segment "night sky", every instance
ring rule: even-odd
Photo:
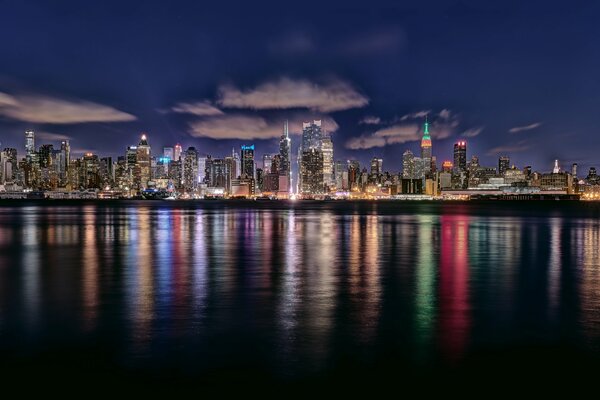
[[[407,148],[417,152],[424,114],[428,113],[432,125],[433,153],[440,161],[451,158],[453,142],[462,137],[469,141],[468,158],[477,153],[484,165],[497,165],[497,156],[506,153],[519,168],[527,164],[540,171],[550,171],[554,157],[567,169],[572,162],[580,162],[580,176],[587,174],[588,166],[600,166],[597,107],[600,103],[600,2],[468,1],[329,1],[265,2],[149,1],[131,2],[106,0],[90,2],[72,1],[0,1],[0,140],[2,147],[17,147],[24,156],[24,129],[33,129],[38,133],[37,144],[54,143],[68,137],[74,152],[92,151],[101,155],[123,155],[127,145],[138,144],[140,132],[147,131],[154,154],[177,142],[217,157],[229,154],[232,147],[255,143],[258,155],[277,152],[283,121],[289,118],[291,131],[298,135],[302,120],[324,119],[332,134],[336,159],[357,158],[363,163],[375,156],[384,157],[384,170],[400,171],[402,154]],[[299,140],[293,135],[294,153]]]

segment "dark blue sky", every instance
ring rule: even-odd
[[[531,165],[540,171],[549,170],[555,157],[566,167],[575,160],[584,168],[599,164],[596,108],[600,103],[600,6],[599,2],[469,1],[349,1],[255,2],[155,1],[131,2],[106,0],[101,2],[57,1],[0,1],[0,143],[24,151],[23,130],[33,128],[39,133],[38,143],[58,143],[61,137],[70,137],[73,149],[117,156],[124,153],[126,146],[137,143],[140,131],[147,131],[154,152],[177,142],[220,157],[243,143],[256,143],[258,155],[277,151],[277,139],[282,121],[289,118],[292,130],[298,134],[301,120],[324,118],[333,133],[336,159],[358,158],[363,163],[374,156],[383,156],[385,170],[399,171],[402,152],[408,148],[416,152],[424,110],[432,122],[433,150],[439,161],[450,158],[454,140],[466,137],[470,155],[479,154],[483,164],[495,165],[499,154],[508,154],[517,166]]]

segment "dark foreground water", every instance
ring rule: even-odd
[[[308,203],[230,202],[180,203],[158,202],[82,203],[7,203],[0,204],[0,361],[3,377],[84,377],[103,380],[170,379],[193,382],[257,382],[283,384],[349,382],[368,379],[397,384],[443,376],[481,377],[514,375],[564,376],[568,373],[596,374],[600,352],[600,206],[587,203]]]

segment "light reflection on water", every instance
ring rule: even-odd
[[[571,343],[596,352],[600,337],[600,223],[595,218],[567,218],[563,216],[489,215],[473,212],[467,207],[447,214],[441,209],[409,213],[377,213],[375,209],[356,210],[326,207],[319,209],[180,208],[142,205],[102,207],[93,204],[82,207],[14,207],[0,210],[0,342],[3,350],[18,348],[20,334],[29,337],[29,349],[63,345],[70,338],[93,346],[94,340],[103,340],[124,364],[143,367],[183,363],[193,370],[253,362],[283,375],[304,371],[320,371],[347,359],[368,363],[382,357],[423,365],[437,361],[453,366],[477,350],[538,342]]]

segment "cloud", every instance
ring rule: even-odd
[[[353,150],[368,149],[376,147],[384,147],[387,143],[385,138],[381,137],[376,137],[369,135],[362,135],[362,136],[349,139],[346,143],[346,148]]]
[[[411,119],[418,119],[423,118],[428,115],[431,111],[432,110],[421,110],[423,111],[418,111],[413,113],[407,114],[403,116],[398,120],[402,121],[405,121]]]
[[[452,118],[453,116],[452,112],[448,109],[443,109],[439,112],[438,116],[443,119],[446,120],[448,120]]]
[[[348,83],[337,79],[321,84],[305,80],[293,80],[289,78],[282,78],[278,80],[264,83],[252,89],[246,90],[241,90],[231,85],[220,86],[217,103],[221,106],[227,108],[258,109],[279,109],[304,108],[321,112],[332,112],[356,108],[361,108],[369,104],[369,99],[354,88]]]
[[[223,115],[224,112],[211,104],[210,102],[205,100],[206,101],[202,101],[190,103],[182,102],[177,104],[170,109],[176,113],[180,113],[191,114],[199,116],[208,116]]]
[[[48,132],[36,132],[36,137],[44,140],[53,141],[71,140],[71,137],[63,134],[52,133]]]
[[[490,156],[501,154],[521,152],[525,151],[531,148],[531,145],[524,141],[519,141],[518,143],[512,144],[495,147],[488,150],[487,155]]]
[[[136,120],[135,116],[118,110],[112,107],[82,100],[69,100],[40,95],[12,95],[0,92],[0,115],[9,118],[32,123],[65,124],[69,124],[95,122],[123,122]]]
[[[346,143],[346,148],[354,150],[363,149],[367,149],[375,147],[383,147],[389,144],[399,144],[420,140],[420,130],[418,124],[398,124],[378,130],[371,134],[365,134],[358,137],[349,139]]]
[[[483,131],[484,127],[475,127],[477,128],[472,128],[468,129],[461,134],[462,137],[466,137],[468,138],[477,136]]]
[[[380,117],[372,116],[364,116],[359,122],[359,124],[372,125],[378,125],[381,123],[381,119]]]
[[[273,121],[269,121],[262,117],[258,116],[242,115],[238,114],[236,115],[226,115],[197,120],[190,123],[190,134],[195,137],[204,137],[214,139],[222,139],[257,140],[277,138],[281,136],[283,131],[283,120]],[[289,121],[289,129],[291,134],[296,134],[301,133],[302,122],[310,119],[305,118],[295,118]],[[322,125],[328,133],[335,132],[338,128],[336,121],[328,117],[322,120]]]
[[[536,122],[531,124],[523,126],[519,126],[511,128],[510,128],[508,132],[511,133],[516,133],[530,130],[535,129],[542,125],[542,123],[540,122]]]

